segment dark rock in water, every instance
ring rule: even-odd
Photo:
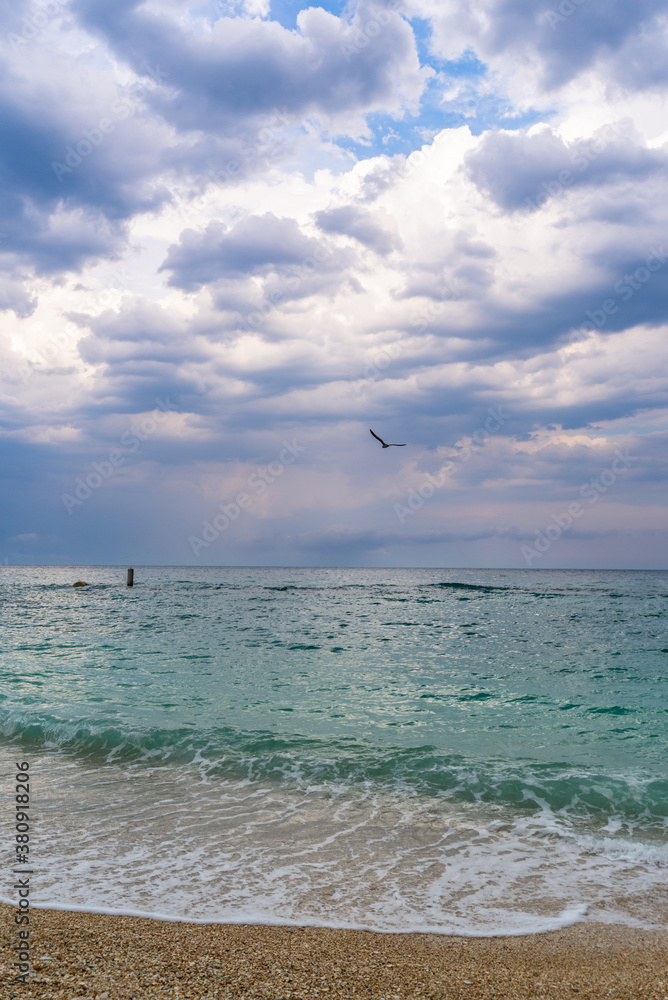
[[[86,581],[79,581],[81,580],[77,581],[73,584],[73,587],[84,587],[89,585]]]

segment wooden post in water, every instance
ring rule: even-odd
[[[127,586],[132,588],[134,580],[134,568],[128,568],[127,573]]]

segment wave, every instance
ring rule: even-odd
[[[280,592],[297,591],[324,591],[357,590],[382,589],[399,589],[400,585],[396,584],[376,583],[366,583],[362,584],[339,584],[335,585],[327,584],[317,585],[291,584],[279,586],[262,585],[263,590]]]
[[[635,770],[632,774],[606,773],[600,768],[587,769],[563,763],[543,763],[526,759],[516,760],[488,759],[447,752],[430,745],[403,747],[373,743],[355,737],[323,738],[221,727],[204,731],[189,727],[140,730],[86,720],[64,721],[51,716],[13,716],[0,714],[0,740],[27,751],[63,754],[94,766],[115,765],[190,769],[206,781],[219,779],[248,781],[254,783],[286,783],[296,791],[319,786],[370,786],[416,796],[439,798],[462,804],[477,804],[509,810],[517,817],[543,814],[571,821],[593,833],[607,830],[612,816],[620,822],[614,836],[630,836],[640,832],[661,839],[668,831],[668,780]]]
[[[421,584],[420,589],[433,588],[453,590],[468,590],[482,593],[504,591],[516,591],[523,588],[504,586],[474,584],[461,582],[449,582],[445,581],[426,584]]]
[[[285,918],[275,912],[268,913],[252,904],[241,910],[220,914],[217,919],[210,916],[198,917],[188,913],[170,913],[142,910],[119,906],[63,904],[57,901],[38,903],[31,901],[31,908],[70,912],[144,918],[164,922],[181,922],[195,924],[223,923],[227,925],[242,925],[288,927],[307,927],[350,930],[397,934],[436,933],[445,936],[464,936],[476,938],[523,936],[539,933],[549,933],[584,921],[589,908],[587,903],[572,904],[554,916],[541,916],[534,913],[515,912],[501,916],[481,929],[471,922],[464,921],[445,923],[441,926],[417,920],[406,926],[388,926],[386,922],[361,922],[342,919],[336,920],[319,918],[305,919]],[[16,907],[16,901],[0,894],[0,904]]]
[[[647,598],[645,593],[635,594],[631,592],[624,593],[604,587],[591,585],[552,587],[541,590],[526,585],[501,585],[479,584],[457,581],[442,581],[417,585],[418,589],[425,589],[434,588],[443,590],[462,591],[469,591],[479,594],[505,593],[510,596],[517,594],[522,594],[537,598],[554,598],[567,597],[576,594],[586,594],[594,596],[604,596],[610,599]],[[656,597],[660,598],[667,596],[656,593]]]

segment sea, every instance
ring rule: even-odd
[[[31,905],[196,921],[298,925],[484,936],[545,931],[586,919],[646,928],[665,926],[668,909],[668,572],[528,570],[135,567],[135,587],[125,585],[125,567],[2,567],[0,571],[0,762],[2,774],[3,901],[15,904],[11,864],[15,764],[27,762],[30,775]]]

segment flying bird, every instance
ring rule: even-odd
[[[370,432],[373,437],[381,443],[383,449],[395,446],[396,447],[400,447],[407,446],[404,444],[386,443],[376,434],[370,428]]]

